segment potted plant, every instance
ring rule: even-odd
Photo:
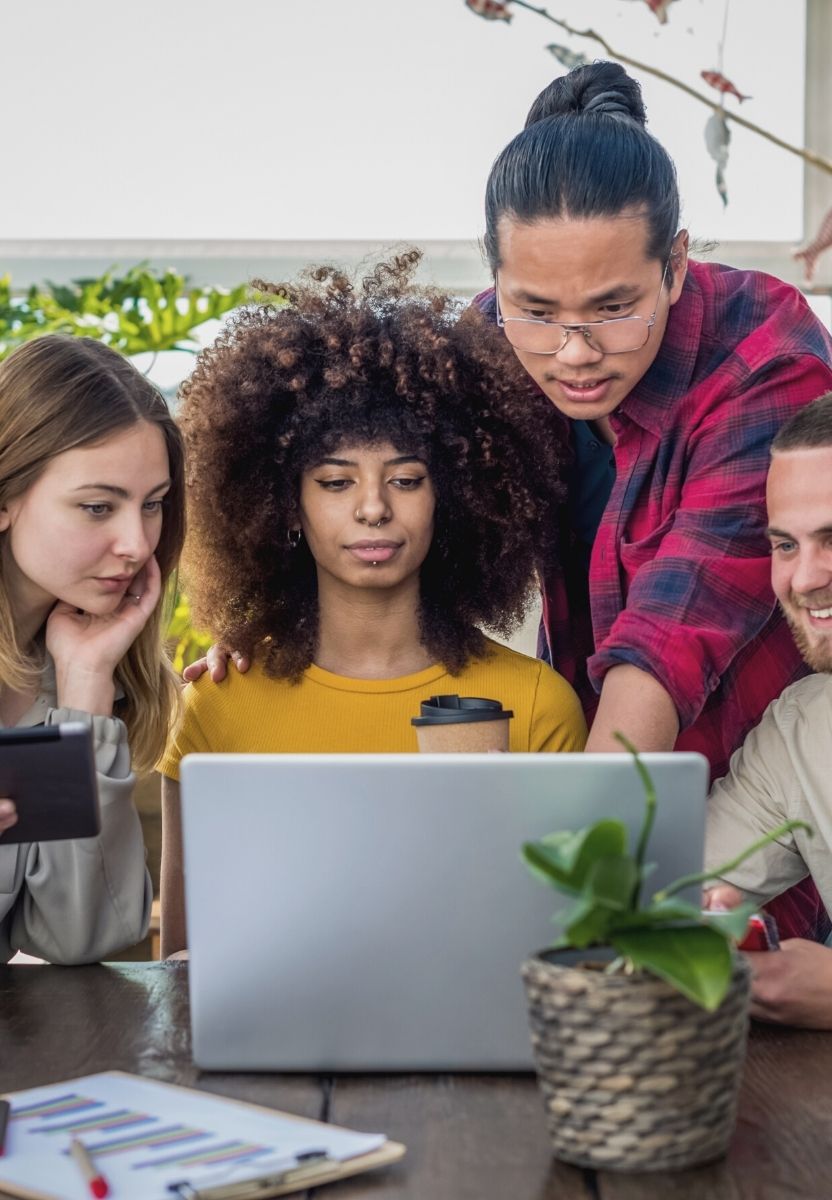
[[[536,876],[575,901],[558,919],[564,932],[552,947],[528,959],[523,967],[535,1059],[556,1156],[577,1165],[628,1171],[676,1169],[704,1162],[724,1154],[732,1134],[748,1025],[749,971],[734,943],[743,937],[753,905],[745,904],[729,912],[705,912],[677,894],[685,888],[729,872],[765,844],[804,822],[786,822],[719,869],[683,877],[642,902],[642,887],[651,865],[644,861],[657,804],[653,784],[634,747],[622,735],[616,735],[633,756],[645,790],[646,814],[634,853],[627,850],[628,832],[623,822],[608,818],[582,830],[556,833],[523,847],[524,860]]]

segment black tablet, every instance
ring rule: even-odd
[[[82,723],[69,722],[53,726],[0,729],[0,798],[10,798],[16,803],[18,822],[0,836],[0,844],[44,841],[97,836],[100,830],[100,817],[91,728]]]

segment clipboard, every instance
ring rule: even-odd
[[[177,1194],[180,1200],[259,1200],[286,1195],[346,1178],[350,1176],[386,1166],[400,1159],[406,1151],[405,1145],[388,1140],[382,1148],[346,1162],[339,1163],[327,1158],[316,1165],[304,1165],[287,1169],[282,1178],[261,1178],[252,1180],[251,1184],[225,1185],[197,1190],[187,1186],[171,1194],[171,1200],[176,1200]]]
[[[88,1200],[89,1193],[65,1150],[70,1138],[82,1136],[99,1170],[111,1181],[114,1200],[264,1200],[387,1166],[403,1158],[405,1146],[379,1135],[366,1134],[257,1105],[117,1071],[112,1071],[6,1095],[13,1105],[5,1156],[0,1159],[0,1193],[32,1200]],[[187,1156],[208,1158],[234,1143],[228,1138],[245,1129],[254,1158],[237,1162],[234,1178],[223,1177],[224,1168],[214,1164],[188,1168]],[[291,1161],[273,1162],[281,1145],[307,1147],[286,1152]]]

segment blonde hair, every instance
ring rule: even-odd
[[[184,456],[181,436],[162,395],[122,355],[93,339],[47,334],[20,347],[0,365],[0,509],[22,494],[37,480],[51,459],[70,449],[100,442],[118,431],[143,421],[156,425],[164,437],[169,460],[171,485],[165,500],[161,537],[155,554],[162,574],[162,597],[142,631],[116,670],[115,679],[125,694],[115,710],[126,724],[134,769],[138,772],[151,770],[160,757],[179,704],[179,687],[163,648],[165,606],[184,539]],[[4,555],[0,552],[0,683],[18,689],[37,683],[41,667],[18,641],[5,580]],[[5,535],[0,534],[0,549],[4,549]]]

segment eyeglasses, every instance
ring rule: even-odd
[[[580,332],[590,347],[599,353],[612,355],[636,351],[646,344],[657,313],[669,266],[669,259],[664,268],[654,310],[649,317],[637,316],[617,317],[582,323],[570,324],[537,318],[503,317],[499,300],[499,284],[495,278],[495,293],[497,324],[504,329],[508,341],[517,349],[543,355],[555,355],[561,352],[567,344],[570,334]]]

